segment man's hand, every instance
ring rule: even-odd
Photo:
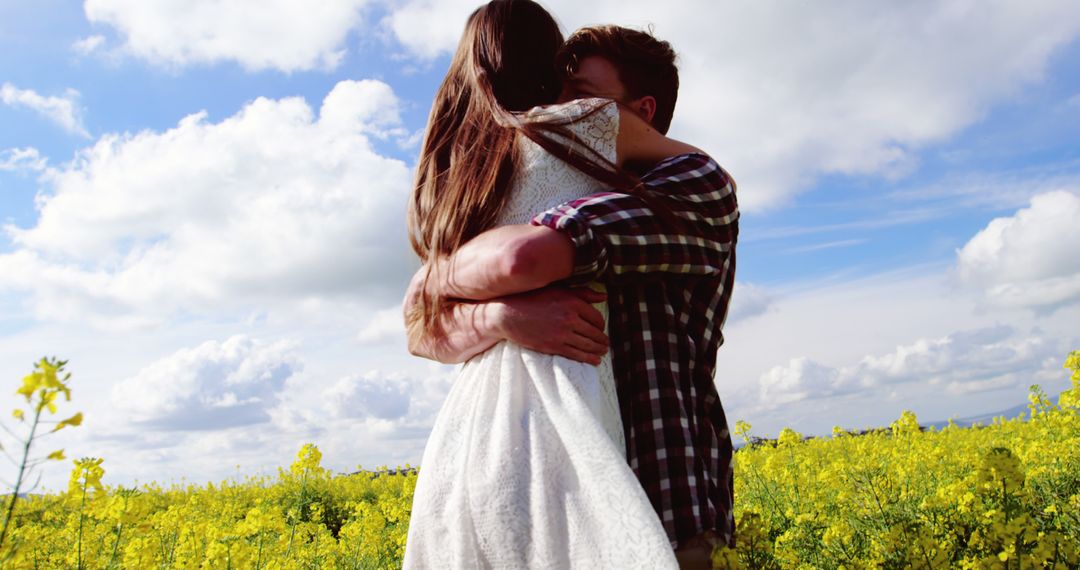
[[[501,297],[494,301],[502,305],[502,311],[498,320],[500,331],[503,337],[523,347],[547,354],[559,355],[584,363],[599,364],[603,355],[607,353],[609,345],[608,337],[604,333],[604,316],[590,304],[606,300],[606,295],[584,287],[576,288],[550,287],[542,289]]]

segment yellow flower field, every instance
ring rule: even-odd
[[[736,488],[737,549],[714,552],[714,563],[719,567],[786,568],[1077,568],[1080,563],[1080,351],[1071,353],[1065,366],[1073,371],[1072,389],[1063,393],[1056,406],[1034,385],[1031,390],[1028,420],[999,418],[990,426],[964,429],[951,425],[941,431],[921,431],[914,415],[906,411],[889,429],[856,437],[836,428],[832,437],[805,440],[795,431],[784,429],[775,445],[760,445],[742,449],[736,455]],[[749,426],[739,421],[735,433],[745,435]]]
[[[787,568],[1076,568],[1080,563],[1080,351],[1069,354],[1066,366],[1073,371],[1073,387],[1053,403],[1033,386],[1028,418],[996,421],[990,426],[921,431],[914,415],[906,411],[890,428],[860,436],[836,429],[832,437],[805,439],[792,430],[783,430],[778,440],[745,447],[736,453],[737,549],[713,552],[716,567]],[[76,460],[67,492],[19,498],[6,522],[0,558],[2,568],[332,568],[355,569],[400,567],[417,471],[408,468],[336,475],[321,467],[321,454],[314,445],[305,445],[294,463],[273,477],[249,477],[246,481],[187,486],[150,484],[134,489],[107,485],[107,461],[91,458]],[[36,383],[29,393],[46,385],[63,392],[55,379]],[[736,433],[748,438],[749,425],[738,421]]]
[[[316,447],[307,444],[289,469],[280,469],[276,477],[251,477],[242,483],[172,486],[148,485],[138,489],[103,486],[101,459],[76,460],[67,493],[33,497],[18,504],[14,530],[2,555],[7,559],[3,568],[261,568],[265,569],[306,568],[391,568],[400,566],[416,472],[399,475],[378,472],[334,476],[320,465],[321,455]]]

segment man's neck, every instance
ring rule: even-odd
[[[669,157],[659,162],[653,163],[630,161],[626,162],[622,168],[638,177],[643,177],[653,170],[661,162],[682,156],[685,156],[695,154],[694,152],[688,152],[683,154]]]
[[[624,170],[633,174],[636,176],[640,177],[652,170],[656,163],[651,163],[635,161],[627,161],[623,166]]]

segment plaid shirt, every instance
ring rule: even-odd
[[[626,438],[628,460],[660,517],[674,547],[707,530],[716,530],[727,543],[734,547],[732,441],[714,382],[715,362],[734,280],[738,217],[736,196],[725,170],[704,154],[687,154],[662,161],[641,179],[652,195],[698,231],[698,237],[678,233],[639,198],[624,193],[602,192],[561,204],[534,217],[530,224],[547,226],[570,235],[575,247],[574,274],[560,283],[575,286],[598,280],[607,286],[612,362]]]

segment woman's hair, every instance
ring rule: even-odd
[[[556,67],[556,57],[564,39],[553,17],[533,0],[493,0],[471,13],[448,71],[435,96],[418,163],[413,193],[408,208],[407,221],[411,246],[423,262],[430,264],[428,278],[438,278],[440,258],[448,257],[469,240],[494,226],[507,198],[516,163],[516,134],[522,133],[555,156],[611,187],[640,195],[640,181],[580,141],[566,126],[583,118],[525,121],[519,114],[534,107],[555,102],[560,91],[563,70]],[[410,337],[439,330],[438,316],[452,301],[426,293],[426,278],[418,301],[406,319]]]
[[[419,158],[414,190],[408,215],[411,245],[423,261],[438,253],[448,253],[492,225],[503,201],[513,169],[515,129],[506,123],[511,113],[554,102],[561,88],[560,76],[556,71],[553,60],[564,39],[555,21],[543,8],[530,0],[494,0],[471,13],[445,78],[435,96]]]

